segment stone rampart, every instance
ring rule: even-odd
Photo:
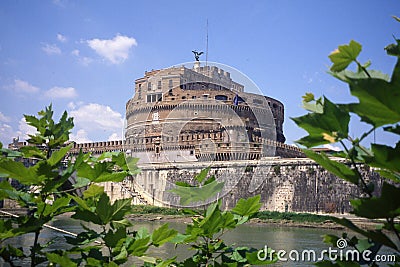
[[[209,174],[214,175],[218,180],[230,184],[230,190],[222,197],[223,208],[232,208],[240,198],[245,198],[256,195],[261,194],[262,210],[305,212],[333,212],[340,213],[352,211],[349,200],[361,194],[360,188],[334,176],[309,159],[266,159],[259,162],[245,161],[237,161],[205,163],[198,163],[150,164],[141,166],[142,172],[134,177],[127,178],[134,191],[143,197],[147,203],[162,206],[174,206],[178,199],[168,191],[176,181],[185,181],[193,184],[195,175],[208,166],[211,168]],[[378,174],[364,167],[360,166],[363,176],[375,183],[375,190],[379,191],[381,187],[381,180]]]

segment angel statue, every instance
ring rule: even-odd
[[[199,61],[199,56],[203,54],[203,52],[201,51],[199,52],[196,50],[191,51],[194,53],[195,59],[197,61]]]

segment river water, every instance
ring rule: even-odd
[[[328,249],[328,245],[322,242],[323,235],[330,234],[341,235],[342,231],[318,228],[305,228],[270,225],[251,225],[247,224],[239,227],[226,233],[223,238],[227,244],[237,244],[234,246],[245,246],[260,249],[267,246],[277,251],[284,250],[288,253],[293,250],[301,252],[305,250],[314,250],[318,258],[322,250]],[[159,248],[151,249],[147,255],[166,259],[178,255],[178,259],[183,259],[191,255],[192,252],[187,247],[179,246],[175,249],[172,244],[167,244]],[[55,242],[50,247],[54,249],[65,249],[65,242],[62,233],[45,228],[40,236],[40,241],[44,242],[49,240],[55,238]],[[52,222],[52,226],[54,226],[74,233],[78,233],[83,230],[78,221],[68,218],[62,218]],[[32,245],[33,235],[25,235],[13,240],[13,245],[22,246],[26,248]],[[163,223],[158,221],[148,222],[138,222],[134,221],[134,228],[146,227],[151,232],[162,225]],[[315,266],[309,261],[298,261],[294,262],[289,260],[277,263],[269,266]],[[181,233],[184,233],[186,226],[184,223],[169,222],[169,226],[177,230]],[[139,260],[135,260],[134,263],[141,265]],[[284,257],[288,258],[288,254]],[[380,266],[386,266],[381,264]]]

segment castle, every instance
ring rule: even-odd
[[[260,194],[264,209],[281,211],[324,212],[348,212],[351,208],[349,201],[350,196],[360,195],[359,188],[330,174],[313,161],[306,158],[299,148],[285,144],[285,137],[283,132],[284,106],[280,101],[267,96],[252,88],[246,77],[227,71],[225,66],[197,62],[146,72],[144,76],[135,80],[134,95],[126,104],[126,123],[124,140],[75,144],[70,152],[72,157],[81,151],[97,155],[107,151],[123,151],[126,155],[139,158],[138,165],[142,172],[134,177],[128,177],[121,183],[105,183],[105,189],[112,199],[125,198],[132,198],[134,203],[164,206],[180,206],[179,197],[171,192],[178,180],[193,184],[195,175],[205,168],[210,168],[209,174],[215,176],[217,181],[225,183],[222,191],[208,202],[220,197],[224,208],[233,207],[240,198]],[[376,190],[380,189],[379,176],[371,170],[364,170],[364,174],[370,181],[376,181]],[[189,206],[197,206],[205,203],[194,203]],[[18,147],[19,143],[10,146]]]
[[[192,67],[180,66],[146,72],[144,76],[135,81],[135,95],[126,103],[126,119],[127,123],[124,141],[101,142],[84,144],[77,144],[74,148],[76,153],[82,148],[84,152],[105,150],[118,146],[131,156],[140,158],[140,163],[190,162],[205,161],[250,160],[258,160],[264,157],[280,156],[285,157],[303,157],[301,151],[296,147],[284,144],[285,138],[283,131],[284,113],[284,105],[278,100],[259,94],[245,92],[244,85],[234,81],[230,73],[216,66],[201,66],[197,60]]]

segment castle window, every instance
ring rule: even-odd
[[[148,82],[147,87],[148,85],[148,90],[151,90],[152,89],[152,85],[151,82]]]
[[[192,96],[192,99],[196,99],[196,96]]]
[[[157,102],[162,101],[162,94],[160,93],[156,93],[158,94],[148,94],[147,97],[147,103],[153,102]]]
[[[216,95],[215,98],[215,100],[222,101],[227,101],[228,99],[228,97],[224,95]]]
[[[184,96],[180,97],[183,99],[186,99],[186,97]]]
[[[190,155],[194,155],[194,151],[192,150],[190,150]]]
[[[169,81],[169,88],[172,88],[173,86],[173,81],[171,78]]]
[[[158,85],[157,88],[160,89],[162,88],[161,81],[162,80],[158,81]]]
[[[138,99],[141,99],[142,85],[143,84],[139,84],[138,87]]]

